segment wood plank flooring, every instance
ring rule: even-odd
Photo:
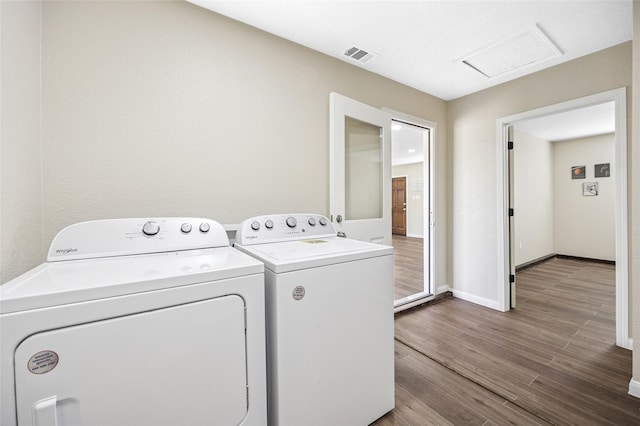
[[[394,295],[396,300],[420,292],[424,290],[423,271],[423,239],[393,235],[392,238],[392,244],[394,248],[394,264],[395,280]]]
[[[631,371],[631,352],[615,346],[615,271],[612,265],[554,258],[517,274],[518,307],[510,312],[502,313],[454,298],[449,298],[425,307],[407,311],[396,316],[396,410],[377,421],[375,425],[487,425],[518,424],[591,425],[640,425],[640,400],[627,394]]]

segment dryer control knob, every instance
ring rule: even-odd
[[[143,226],[142,231],[145,235],[152,236],[158,234],[160,227],[158,223],[154,221],[147,221]]]
[[[274,225],[273,221],[271,220],[266,220],[265,223],[265,227],[268,229],[272,229]]]
[[[308,219],[308,224],[311,226],[315,226],[316,224],[316,219],[312,217]]]
[[[210,226],[209,224],[205,222],[206,223],[201,223],[199,227],[199,230],[204,233],[209,232],[210,228]]]
[[[327,224],[328,223],[326,218],[322,217],[319,219],[319,223],[323,226],[326,226]]]
[[[295,218],[293,217],[289,217],[286,219],[286,223],[289,228],[295,228],[297,224],[297,222]]]
[[[192,225],[188,223],[183,223],[181,226],[181,231],[184,233],[190,233],[192,229]]]
[[[253,221],[251,224],[251,229],[255,230],[253,231],[258,231],[260,228],[260,223],[257,221]]]

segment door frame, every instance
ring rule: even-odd
[[[613,101],[615,105],[615,147],[616,207],[615,211],[616,257],[616,344],[624,348],[631,349],[632,342],[629,331],[629,296],[628,273],[629,258],[628,247],[627,142],[627,114],[626,87],[612,90],[496,119],[497,174],[498,230],[497,265],[498,277],[502,277],[502,282],[498,292],[498,306],[503,311],[508,311],[510,307],[509,288],[509,271],[510,251],[508,205],[509,187],[507,133],[508,126],[527,119],[531,119]]]
[[[436,196],[436,170],[437,124],[431,121],[388,108],[382,109],[389,113],[394,120],[424,128],[429,130],[429,139],[428,146],[423,146],[424,157],[423,166],[423,178],[429,177],[429,197],[423,197],[423,224],[424,234],[423,239],[427,241],[424,248],[428,247],[428,251],[424,249],[423,264],[428,267],[428,274],[425,273],[424,280],[428,285],[424,292],[418,297],[407,297],[399,300],[394,303],[395,312],[411,308],[432,299],[439,289],[436,285],[436,257],[437,221],[435,204]],[[443,286],[442,291],[446,291],[449,287]]]

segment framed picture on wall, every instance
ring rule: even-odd
[[[597,196],[598,194],[598,183],[596,182],[586,182],[582,184],[583,190],[583,196]]]
[[[610,163],[603,163],[601,164],[596,164],[594,167],[594,176],[597,177],[610,177]]]
[[[573,179],[582,179],[586,178],[586,166],[572,166],[571,171],[572,180]]]

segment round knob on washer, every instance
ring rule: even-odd
[[[145,235],[152,236],[158,234],[160,227],[158,223],[154,221],[147,221],[143,226],[142,231]]]
[[[192,225],[188,223],[183,223],[180,228],[183,233],[190,233],[192,229]]]
[[[274,225],[273,221],[271,220],[266,220],[265,223],[265,227],[268,229],[272,229]]]
[[[210,226],[209,224],[205,222],[206,223],[201,223],[199,227],[199,230],[204,233],[209,232],[210,228]]]
[[[319,222],[322,226],[326,226],[328,222],[326,218],[325,217],[321,217],[319,220]]]
[[[260,223],[257,221],[252,221],[251,225],[251,229],[255,230],[253,231],[258,231],[260,228]]]
[[[286,219],[286,223],[289,228],[295,228],[297,224],[297,220],[293,217],[289,217]]]
[[[316,219],[312,217],[308,219],[308,224],[311,226],[315,226],[316,224]]]

